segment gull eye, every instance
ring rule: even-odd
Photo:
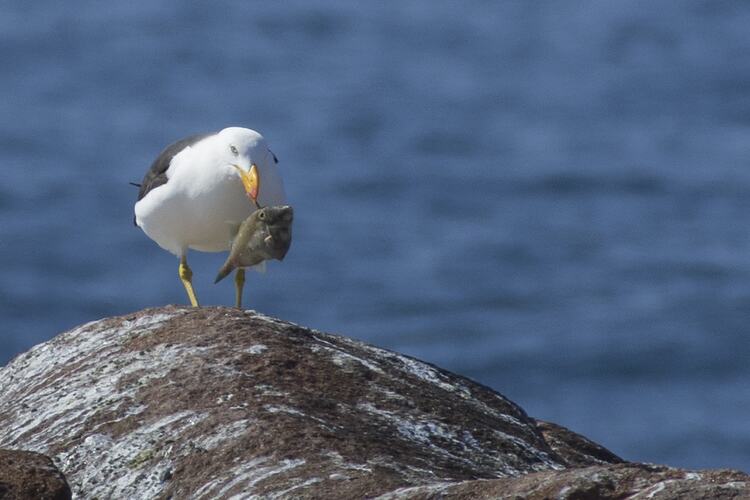
[[[238,155],[238,151],[236,147],[234,145],[230,145],[230,149],[232,153],[236,156]]]

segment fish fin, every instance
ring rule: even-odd
[[[230,274],[234,267],[228,260],[222,267],[216,277],[214,283],[215,284],[217,283]]]
[[[265,273],[266,271],[266,261],[263,261],[251,267],[255,270],[255,271],[261,273]]]

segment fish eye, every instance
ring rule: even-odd
[[[258,215],[258,217],[260,220],[264,220],[265,218],[265,210],[261,210]]]
[[[234,145],[230,145],[230,149],[232,153],[236,156],[238,155],[238,151],[236,147]]]

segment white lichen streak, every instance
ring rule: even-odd
[[[282,391],[278,390],[272,386],[265,384],[259,384],[254,386],[256,390],[260,391],[262,397],[276,397],[285,398],[289,396],[289,393]]]
[[[492,430],[493,434],[506,441],[512,442],[514,444],[521,450],[527,454],[535,457],[540,461],[531,465],[532,470],[542,471],[550,469],[559,470],[565,469],[565,466],[554,461],[547,453],[540,450],[519,438],[508,434],[498,430]]]
[[[471,393],[466,387],[461,384],[451,383],[446,382],[443,377],[435,368],[424,362],[390,351],[367,344],[351,339],[343,337],[340,340],[344,343],[358,349],[364,350],[370,353],[374,359],[380,359],[390,361],[396,361],[397,366],[403,371],[429,383],[436,385],[442,389],[453,393],[457,393],[461,396],[466,398],[471,397]]]
[[[367,473],[371,473],[372,469],[370,466],[358,463],[345,462],[340,453],[333,451],[329,451],[322,454],[324,456],[332,461],[336,468],[361,472]],[[348,475],[343,477],[348,478]]]
[[[722,488],[739,489],[747,487],[747,483],[743,481],[732,481],[730,482],[724,483],[720,485],[718,485]]]
[[[338,366],[345,367],[349,364],[353,363],[357,363],[375,372],[382,374],[383,370],[376,365],[366,360],[348,353],[338,348],[332,344],[316,337],[313,337],[319,342],[326,345],[322,345],[318,344],[311,347],[312,351],[317,353],[322,351],[330,354],[332,362]]]
[[[671,483],[677,482],[678,480],[670,479],[668,480],[661,481],[653,485],[648,488],[626,498],[631,499],[641,498],[645,498],[650,499],[662,491],[666,489],[667,485]]]
[[[261,354],[269,348],[266,345],[262,344],[255,344],[241,351],[250,354],[257,355]]]
[[[399,401],[403,401],[408,399],[402,395],[388,389],[377,384],[372,383],[370,386],[371,390],[378,392],[384,395],[388,399]]]
[[[568,493],[569,493],[574,489],[570,486],[565,486],[559,491],[557,496],[557,500],[566,500],[568,497]]]
[[[245,314],[252,316],[265,322],[281,326],[288,327],[290,326],[295,327],[300,327],[297,324],[290,322],[280,320],[280,319],[269,316],[254,310],[245,310]]]
[[[509,467],[502,457],[496,456],[496,452],[490,449],[484,449],[468,431],[463,431],[459,434],[449,427],[426,418],[414,419],[385,410],[377,408],[369,403],[360,403],[357,408],[383,419],[394,427],[401,437],[408,441],[416,442],[421,446],[426,446],[434,453],[451,458],[453,460],[461,461],[472,466],[477,466],[470,457],[476,456],[495,461],[500,475],[517,475],[521,472]],[[446,442],[455,443],[458,449],[469,452],[461,455],[445,447]]]
[[[310,418],[308,415],[301,411],[284,405],[273,405],[267,404],[263,406],[265,410],[272,413],[284,413],[297,416],[303,417]]]
[[[251,498],[251,490],[256,484],[270,477],[298,467],[305,463],[304,459],[292,460],[283,460],[273,463],[269,457],[260,457],[240,464],[226,471],[223,475],[208,482],[195,492],[189,498],[198,500],[224,498],[234,489],[241,486],[243,490],[228,498],[237,500]]]
[[[268,497],[274,499],[281,498],[290,498],[289,493],[296,490],[303,489],[314,484],[317,484],[323,480],[320,478],[312,478],[292,486],[286,489],[276,492]]]
[[[443,497],[439,495],[452,486],[461,483],[447,482],[438,482],[433,484],[400,488],[393,491],[374,498],[373,500],[396,500],[404,498],[424,497],[437,498]]]
[[[0,406],[10,412],[29,407],[36,408],[32,419],[12,419],[13,424],[0,428],[0,444],[11,446],[22,441],[25,449],[46,452],[45,441],[57,436],[75,436],[87,419],[105,405],[109,410],[118,408],[123,402],[133,396],[138,388],[152,379],[163,377],[173,365],[182,351],[180,347],[160,345],[146,354],[117,352],[125,340],[152,330],[172,316],[160,314],[145,317],[133,322],[126,321],[116,328],[102,328],[101,323],[89,323],[30,350],[0,372]],[[125,389],[116,387],[122,378],[139,371],[143,372],[137,384]],[[46,432],[33,434],[32,430],[43,425]],[[132,414],[143,409],[133,408],[125,410]],[[91,359],[91,352],[97,352],[95,359]],[[59,372],[49,366],[60,366]],[[32,437],[23,439],[27,433]]]
[[[242,419],[230,423],[224,426],[215,427],[212,433],[193,440],[193,444],[198,448],[205,450],[212,450],[219,447],[226,442],[230,442],[247,433],[254,421],[249,419]]]
[[[273,405],[267,404],[262,407],[266,410],[271,413],[284,413],[313,420],[323,425],[326,429],[333,430],[333,429],[328,422],[322,419],[305,413],[301,411],[291,407],[284,405]]]
[[[471,397],[467,389],[461,385],[448,383],[443,380],[441,375],[432,367],[420,361],[400,355],[393,355],[403,366],[405,371],[422,380],[435,385],[446,391],[460,393],[467,397]]]
[[[165,472],[171,470],[174,458],[187,452],[175,452],[165,446],[165,442],[177,436],[207,416],[191,412],[181,412],[160,419],[148,425],[143,426],[128,434],[115,439],[105,434],[96,434],[90,435],[77,445],[56,457],[65,471],[76,471],[68,476],[74,491],[81,493],[90,498],[152,498],[158,495],[165,486],[162,477]]]

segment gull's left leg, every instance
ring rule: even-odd
[[[184,286],[192,306],[198,308],[199,304],[192,285],[192,271],[187,263],[185,254],[183,254],[180,259],[179,269],[178,270],[180,279]]]
[[[244,283],[245,283],[245,268],[238,268],[236,272],[235,278],[236,298],[236,307],[241,308]]]

